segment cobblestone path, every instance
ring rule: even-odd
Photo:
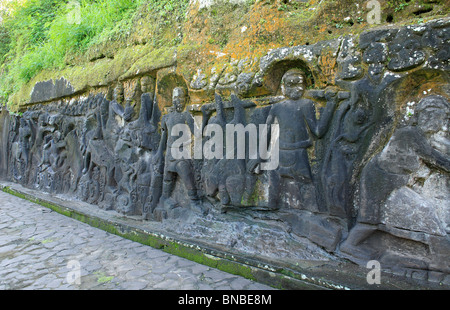
[[[176,290],[263,290],[272,288],[243,278],[220,271],[111,234],[52,211],[46,208],[0,191],[0,290],[17,289],[47,290],[51,289],[88,290],[132,290],[153,289]]]

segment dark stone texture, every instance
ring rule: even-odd
[[[345,258],[362,265],[373,259],[379,260],[383,269],[417,279],[446,279],[442,275],[448,273],[450,208],[449,185],[450,154],[449,129],[448,22],[432,22],[427,24],[393,29],[374,30],[362,34],[358,44],[352,36],[315,44],[273,50],[261,59],[259,72],[243,72],[248,59],[235,63],[237,75],[217,77],[215,100],[201,106],[189,105],[189,93],[209,86],[205,77],[199,73],[188,88],[183,78],[171,72],[158,80],[161,85],[152,85],[154,78],[141,79],[148,82],[127,98],[120,82],[108,93],[68,99],[51,100],[71,95],[72,89],[65,80],[37,83],[31,101],[48,103],[31,105],[21,116],[10,115],[3,109],[0,115],[0,176],[23,186],[84,201],[105,210],[113,210],[126,216],[139,217],[151,222],[160,221],[165,231],[207,244],[214,244],[228,251],[291,264],[297,260],[338,261]],[[244,128],[245,147],[227,158],[232,146],[226,144],[228,127],[234,125]],[[262,156],[261,149],[254,153],[251,145],[278,145],[279,161],[275,167],[265,170],[273,158]],[[199,146],[223,157],[176,158],[174,151],[194,151]],[[335,70],[327,71],[318,64],[324,55],[335,57]],[[200,133],[201,144],[186,144]],[[257,132],[264,124],[269,129],[266,136]],[[186,136],[178,130],[181,124],[190,131]],[[249,98],[254,93],[265,94],[260,98]],[[231,96],[220,95],[226,89]]]
[[[54,81],[50,80],[36,83],[33,89],[31,94],[30,103],[36,103],[53,100],[54,99],[63,97],[73,95],[75,91],[74,89],[66,79],[62,78]]]

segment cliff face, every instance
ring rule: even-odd
[[[68,51],[64,59],[64,65],[58,69],[49,67],[41,71],[23,86],[14,81],[14,90],[9,99],[10,109],[17,110],[19,106],[33,101],[30,97],[33,88],[36,83],[52,79],[57,80],[63,77],[72,84],[74,94],[89,93],[104,88],[114,88],[116,83],[147,75],[155,78],[159,69],[170,68],[184,79],[185,83],[193,86],[191,99],[193,103],[203,103],[213,99],[215,86],[234,79],[242,72],[256,74],[260,65],[260,59],[272,49],[314,44],[318,42],[352,35],[356,38],[363,32],[374,27],[407,24],[419,24],[427,20],[448,15],[448,8],[443,1],[377,1],[378,6],[371,6],[363,1],[286,1],[276,0],[254,1],[185,1],[175,4],[166,0],[157,5],[144,2],[136,11],[122,32],[116,28],[107,39],[97,39],[81,54],[75,50]],[[321,87],[335,84],[330,79],[335,66],[332,58],[325,55],[320,60],[329,72],[316,77],[315,83]],[[268,94],[263,89],[249,96]]]
[[[378,260],[384,270],[419,280],[449,284],[448,267],[450,210],[449,200],[449,58],[450,22],[448,17],[423,20],[448,8],[442,3],[380,1],[380,25],[369,25],[366,4],[350,1],[237,1],[231,2],[191,1],[188,12],[169,27],[157,29],[143,21],[155,18],[152,14],[140,16],[125,48],[120,42],[93,47],[83,56],[73,55],[65,69],[41,72],[11,100],[18,100],[23,114],[12,116],[2,113],[1,145],[11,152],[1,153],[2,177],[26,186],[82,200],[97,207],[160,223],[160,229],[182,238],[201,241],[211,247],[296,269],[296,262],[313,260],[337,262],[344,258],[364,266],[371,260]],[[237,141],[244,141],[243,157],[229,152],[235,144],[225,144],[230,124],[237,132]],[[177,140],[181,135],[176,124],[188,129],[187,140]],[[269,156],[263,152],[269,141],[273,143]],[[275,125],[269,135],[263,130],[265,125]],[[191,156],[175,157],[192,148]]]

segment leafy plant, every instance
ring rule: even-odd
[[[1,17],[3,21],[0,25],[0,97],[7,100],[8,96],[19,90],[22,85],[28,82],[43,69],[63,68],[66,64],[65,60],[67,55],[83,55],[90,47],[113,40],[121,40],[125,42],[130,32],[136,14],[146,9],[146,13],[160,16],[160,26],[169,26],[168,17],[172,15],[183,16],[190,0],[66,0],[25,0],[21,1],[12,1],[8,7],[8,14],[2,13]],[[79,20],[74,22],[68,16],[75,7],[78,11]],[[173,44],[178,44],[180,40],[178,38]]]
[[[99,271],[98,271],[94,273],[97,277],[97,283],[101,283],[102,284],[111,282],[114,278],[114,276],[106,276],[103,272]]]
[[[11,38],[10,37],[8,30],[4,27],[0,25],[0,64],[3,63],[4,60],[6,56],[10,49]]]
[[[402,11],[404,9],[410,4],[405,2],[400,4],[393,10],[396,12]]]

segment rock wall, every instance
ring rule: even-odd
[[[446,18],[419,25],[374,29],[357,37],[351,35],[310,45],[279,48],[271,51],[260,59],[240,59],[229,64],[227,70],[205,74],[200,71],[191,72],[191,79],[177,73],[176,66],[157,69],[153,74],[136,76],[98,89],[92,93],[75,93],[68,80],[44,81],[36,85],[24,114],[11,116],[3,110],[0,120],[0,172],[2,177],[30,188],[85,201],[96,207],[151,221],[160,221],[167,232],[234,252],[264,258],[294,266],[297,260],[349,260],[364,266],[370,260],[378,260],[384,270],[416,278],[449,282],[450,227],[449,180],[449,54],[450,24]],[[232,144],[219,144],[226,139],[228,125],[242,125],[245,144],[242,156],[230,152]],[[181,152],[194,153],[197,147],[224,156],[176,157]],[[206,103],[198,103],[199,93],[215,93],[215,98]],[[260,151],[271,143],[272,147],[269,158]],[[274,158],[278,144],[277,164],[270,168],[270,161]],[[190,128],[189,136],[180,133],[179,128]],[[259,128],[272,128],[270,134],[262,132]]]

